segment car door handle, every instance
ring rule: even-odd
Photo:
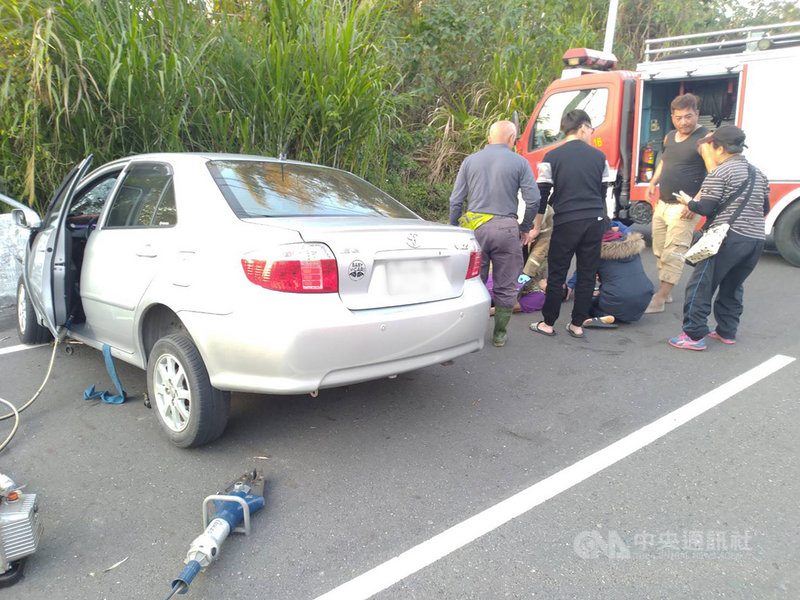
[[[135,254],[140,257],[153,258],[158,256],[158,254],[152,246],[148,244],[136,250]]]

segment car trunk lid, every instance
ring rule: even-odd
[[[389,219],[378,217],[321,217],[301,218],[284,217],[267,220],[268,224],[296,231],[305,242],[326,244],[336,257],[339,280],[339,294],[345,306],[352,310],[361,310],[431,302],[457,297],[461,295],[470,259],[470,253],[479,249],[471,231],[415,219]],[[261,218],[253,222],[264,222]]]

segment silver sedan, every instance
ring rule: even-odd
[[[314,165],[254,156],[176,153],[141,155],[115,161],[89,172],[91,156],[72,171],[52,197],[44,218],[16,208],[15,221],[33,232],[18,290],[18,326],[21,340],[28,344],[66,335],[146,370],[148,392],[161,425],[174,444],[185,448],[208,442],[221,435],[227,423],[230,391],[282,394],[315,393],[320,389],[385,377],[439,363],[483,348],[490,298],[479,276],[481,251],[470,230],[425,221],[382,191],[350,173]]]

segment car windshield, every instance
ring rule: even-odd
[[[215,160],[208,163],[208,168],[227,201],[239,218],[258,217],[333,216],[381,216],[395,218],[419,218],[414,213],[384,192],[359,177],[343,171],[310,165],[248,160]]]

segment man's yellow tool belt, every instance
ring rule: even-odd
[[[463,227],[468,228],[474,231],[479,227],[493,218],[496,215],[472,212],[467,212],[462,216],[458,220],[460,226]]]

